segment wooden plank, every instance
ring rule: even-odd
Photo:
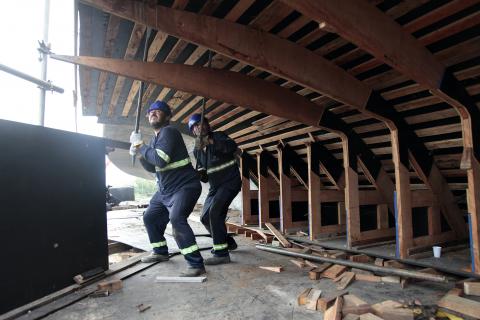
[[[409,161],[404,156],[407,141],[400,141],[399,133],[396,129],[391,131],[392,143],[392,153],[395,169],[396,193],[396,205],[395,212],[397,223],[397,256],[404,259],[408,257],[408,248],[412,247],[413,243],[412,212],[411,202],[410,183],[409,170],[405,161]]]
[[[480,282],[464,282],[464,289],[465,294],[469,295],[480,296]]]
[[[124,60],[133,60],[141,44],[141,40],[144,34],[146,29],[145,25],[139,23],[135,23],[124,55]],[[118,104],[118,101],[125,82],[125,76],[121,76],[119,75],[116,80],[115,86],[113,91],[108,110],[108,117],[112,117]]]
[[[366,313],[361,315],[360,316],[359,320],[383,320],[383,318],[381,318],[371,313]]]
[[[312,288],[307,288],[299,295],[297,299],[297,303],[299,306],[304,305],[308,302],[308,297]]]
[[[279,241],[282,245],[282,246],[286,248],[290,248],[292,245],[281,233],[278,229],[275,228],[272,224],[267,222],[265,225],[274,235]]]
[[[374,282],[382,282],[381,277],[373,275],[363,274],[358,274],[358,272],[355,276],[355,280],[361,281]]]
[[[331,265],[330,263],[324,263],[317,267],[315,268],[310,271],[309,272],[309,279],[312,280],[318,280],[321,278],[321,274],[328,268],[332,266]]]
[[[343,298],[341,297],[337,297],[333,306],[327,309],[324,314],[324,320],[341,320],[342,318],[342,314]]]
[[[308,218],[309,224],[309,234],[310,240],[316,239],[320,233],[321,221],[321,203],[320,196],[321,192],[320,189],[321,185],[319,173],[319,164],[315,156],[315,152],[312,148],[312,144],[307,144],[307,152],[308,174],[308,204],[309,208],[308,212],[309,216]]]
[[[322,291],[317,289],[312,289],[309,294],[308,297],[308,301],[306,305],[306,308],[309,310],[317,310],[317,301],[321,295]]]
[[[283,266],[259,266],[260,269],[264,269],[265,270],[279,273],[283,271]]]
[[[168,276],[158,276],[155,278],[155,282],[162,283],[202,283],[206,281],[207,281],[207,277],[203,276],[197,277],[188,277]]]
[[[105,57],[111,57],[115,42],[116,37],[117,37],[120,24],[121,20],[120,18],[114,15],[110,15],[106,35],[105,37],[104,54]],[[103,107],[104,97],[108,75],[106,72],[101,72],[99,76],[98,84],[97,99],[96,104],[97,102],[97,110],[96,112],[97,116],[101,115],[103,111]]]
[[[439,307],[448,309],[459,313],[468,316],[476,318],[480,318],[480,302],[475,301],[464,298],[454,295],[445,295],[437,304]]]
[[[317,310],[324,311],[326,311],[330,306],[331,308],[332,303],[334,303],[338,297],[341,297],[349,293],[346,291],[338,293],[337,293],[327,297],[322,297],[317,300]]]
[[[330,279],[334,279],[336,278],[347,270],[347,266],[337,265],[336,264],[326,270],[321,274],[321,277],[329,278]]]
[[[346,288],[355,278],[355,273],[353,272],[344,272],[340,281],[337,285],[337,290],[342,290]]]

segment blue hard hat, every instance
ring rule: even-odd
[[[163,111],[166,115],[171,115],[171,110],[168,104],[165,102],[158,100],[151,104],[147,111],[147,114],[154,110],[159,110]]]
[[[201,122],[201,114],[195,113],[190,118],[188,122],[188,127],[190,131],[191,132],[192,132],[193,126],[196,124]]]

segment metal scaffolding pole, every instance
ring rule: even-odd
[[[59,93],[63,93],[64,89],[54,85],[50,82],[39,79],[19,71],[2,64],[0,64],[0,70],[6,72],[23,79],[38,85],[42,90],[47,91],[54,91]]]
[[[47,68],[48,50],[44,50],[49,47],[48,46],[49,17],[50,9],[50,0],[45,0],[44,21],[43,39],[41,43],[39,48],[42,65],[41,66],[41,79],[46,82],[47,76]],[[39,121],[39,125],[44,126],[45,114],[45,103],[46,91],[44,87],[40,87],[40,100]]]

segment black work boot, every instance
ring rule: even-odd
[[[160,254],[153,252],[151,254],[145,257],[141,258],[141,262],[146,263],[161,262],[170,260],[169,259],[169,255],[167,254]]]
[[[225,256],[215,256],[205,259],[204,262],[205,265],[213,265],[226,264],[231,262],[229,254]]]
[[[189,266],[189,267],[182,272],[181,273],[179,276],[182,277],[196,277],[206,273],[206,271],[204,267],[194,268]]]

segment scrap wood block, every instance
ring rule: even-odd
[[[371,306],[365,301],[352,294],[348,294],[343,296],[343,306],[342,313],[345,314],[351,313],[354,314],[358,314],[367,313],[371,311]]]
[[[343,297],[337,297],[334,304],[324,312],[324,320],[340,320],[343,318],[342,317]]]
[[[361,315],[363,314],[372,312],[371,305],[369,304],[361,304],[363,305],[353,306],[344,306],[342,310],[342,313],[345,314],[354,314]]]
[[[318,267],[314,269],[309,272],[309,278],[312,280],[316,280],[320,279],[322,272],[323,272],[332,265],[329,263],[323,263]]]
[[[342,290],[346,288],[354,279],[355,277],[355,273],[351,272],[344,272],[340,281],[337,286],[337,290]]]
[[[317,310],[326,311],[335,301],[337,297],[341,297],[349,293],[347,292],[349,291],[345,291],[336,294],[332,296],[320,298],[317,301]]]
[[[480,296],[480,282],[464,282],[464,290],[465,294],[469,295]]]
[[[114,280],[102,281],[97,284],[97,289],[111,292],[117,291],[121,289],[122,289],[123,285],[122,280],[118,279],[112,279]]]
[[[382,278],[378,276],[365,274],[356,274],[355,276],[355,280],[363,281],[374,282],[381,282],[382,280]]]
[[[300,268],[304,268],[305,266],[305,261],[304,263],[303,259],[291,259],[290,262],[294,264],[298,267]]]
[[[347,267],[345,266],[334,264],[336,265],[334,265],[326,270],[321,274],[321,277],[329,278],[330,279],[334,279],[347,270]]]
[[[378,266],[383,266],[384,264],[384,259],[380,258],[376,258],[374,264]]]
[[[283,271],[283,266],[259,266],[259,268],[270,271],[275,272],[277,272],[278,273]]]
[[[311,289],[309,293],[307,298],[308,302],[306,304],[306,308],[310,310],[317,310],[317,300],[320,298],[322,291],[317,289]]]
[[[384,267],[389,267],[394,268],[405,269],[407,268],[406,265],[399,262],[395,260],[387,260],[389,261],[384,261]]]
[[[436,304],[442,308],[448,309],[461,314],[475,318],[480,318],[480,302],[453,295],[446,295]]]
[[[308,260],[304,260],[305,264],[310,267],[314,268],[318,268],[320,266]]]
[[[382,276],[381,279],[382,282],[389,283],[400,283],[400,277],[398,276]]]
[[[413,320],[414,316],[413,311],[410,309],[403,308],[403,305],[400,303],[392,300],[388,300],[380,303],[375,304],[371,306],[374,314],[382,318],[392,320]]]
[[[462,296],[463,294],[463,289],[457,288],[454,288],[450,289],[447,293],[447,295],[451,295]]]
[[[381,318],[371,313],[364,313],[366,314],[362,314],[359,319],[362,320],[383,320],[383,318]]]
[[[151,308],[151,305],[148,305],[140,304],[136,306],[138,311],[138,312],[142,313],[147,310]]]
[[[297,302],[299,306],[304,305],[308,302],[308,297],[312,288],[307,288],[298,296],[297,301]]]
[[[344,315],[343,319],[341,320],[359,320],[360,318],[360,316],[355,314],[349,314],[351,313]]]
[[[282,235],[280,231],[275,228],[272,224],[267,222],[265,225],[274,235],[279,241],[282,245],[284,247],[288,248],[292,246],[290,242]]]
[[[372,260],[372,258],[364,254],[359,254],[357,255],[353,255],[349,257],[349,260],[355,262],[366,263],[370,263]]]
[[[460,280],[455,283],[455,287],[463,289],[464,287],[464,283],[467,282],[475,282],[478,280],[475,278],[468,278]]]

